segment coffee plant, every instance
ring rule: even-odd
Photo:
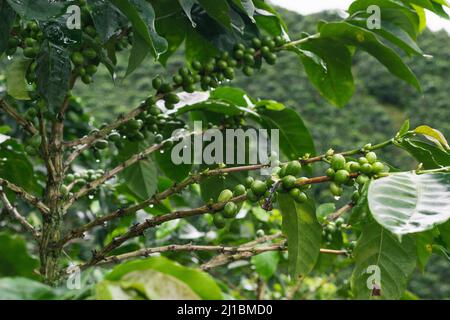
[[[419,81],[402,58],[408,56],[426,57],[416,41],[425,27],[424,10],[446,17],[444,0],[355,0],[348,9],[349,16],[336,22],[318,21],[316,33],[291,39],[280,14],[264,0],[116,0],[32,1],[0,0],[0,56],[5,79],[0,78],[0,227],[0,298],[60,298],[61,289],[66,299],[162,299],[169,298],[202,299],[246,298],[237,286],[257,287],[252,298],[268,297],[266,286],[272,287],[270,298],[290,298],[287,288],[297,289],[302,280],[336,262],[354,269],[343,289],[346,297],[357,299],[404,299],[408,281],[417,268],[423,271],[432,253],[446,255],[450,249],[450,147],[441,132],[427,125],[411,128],[408,121],[388,141],[370,141],[351,150],[315,150],[312,137],[297,111],[273,100],[262,100],[230,85],[237,74],[242,73],[250,80],[263,68],[276,68],[277,56],[291,55],[293,64],[301,63],[311,83],[327,101],[344,108],[355,92],[352,63],[356,51],[365,51],[395,76],[421,92]],[[73,91],[80,86],[95,88],[98,69],[107,68],[113,82],[123,81],[148,58],[168,68],[161,74],[147,74],[153,91],[143,92],[139,106],[129,106],[110,123],[100,123],[86,112],[82,102]],[[214,148],[216,159],[218,153],[244,159],[244,164],[233,161],[175,163],[172,158],[179,140],[190,141],[206,135],[211,130],[225,135],[228,130],[260,129],[279,132],[279,152],[267,151],[271,164],[250,162],[253,145],[245,143],[245,154],[213,145],[212,139],[200,141],[203,148]],[[416,168],[395,168],[383,152],[387,149],[406,150],[418,164]],[[314,187],[325,183],[337,203],[318,204]],[[374,18],[367,7],[376,5],[381,13],[380,28],[372,28],[368,21]],[[185,65],[170,65],[171,55],[184,48]],[[235,274],[238,267],[252,266],[241,270],[244,279]],[[119,63],[125,54],[128,60],[127,66]]]

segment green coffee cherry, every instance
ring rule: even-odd
[[[371,165],[368,163],[361,165],[360,171],[365,174],[368,174],[372,173],[372,165]]]
[[[374,174],[378,174],[384,171],[384,164],[380,162],[376,161],[377,162],[373,163],[372,168],[372,173]]]
[[[214,213],[213,222],[214,224],[217,229],[223,229],[226,225],[226,221],[222,214],[220,213],[216,213],[215,215]]]
[[[290,175],[286,175],[288,176],[283,177],[282,181],[282,185],[284,189],[288,190],[294,188],[297,180],[294,176]]]
[[[245,181],[245,185],[247,188],[251,188],[252,185],[254,181],[254,178],[252,177],[247,177]]]
[[[340,170],[338,171],[337,171],[334,177],[334,181],[339,184],[343,184],[347,182],[349,179],[350,175],[348,171],[344,170]]]
[[[371,164],[375,163],[377,159],[377,155],[374,152],[370,152],[366,154],[366,158],[370,164]]]
[[[84,62],[84,57],[82,53],[80,52],[74,52],[71,57],[72,62],[76,65],[78,66],[83,64]]]
[[[97,57],[97,53],[94,49],[90,48],[86,48],[88,49],[83,50],[82,55],[86,58],[90,60],[95,59]]]
[[[326,170],[326,176],[331,179],[334,178],[335,174],[336,173],[334,169],[330,168]]]
[[[359,164],[362,165],[369,163],[366,157],[360,157],[358,160]]]
[[[345,157],[339,154],[337,154],[332,157],[331,164],[332,168],[336,171],[340,170],[345,168],[346,161]]]
[[[233,194],[235,197],[243,195],[246,193],[246,189],[244,185],[240,184],[236,186],[235,187],[233,191]]]
[[[60,189],[60,192],[62,196],[64,196],[68,195],[69,191],[67,187],[68,186],[62,185]]]
[[[291,161],[293,162],[289,162],[286,167],[286,175],[289,175],[296,176],[299,174],[300,174],[302,167],[299,161]]]
[[[227,189],[224,189],[220,194],[218,198],[218,202],[226,202],[233,198],[233,194],[231,190]]]
[[[254,203],[258,201],[259,200],[259,196],[254,193],[250,188],[247,192],[247,198],[249,201]]]
[[[232,202],[228,202],[225,206],[223,212],[223,216],[228,219],[235,218],[237,213],[238,213],[238,208],[236,204]]]
[[[74,175],[72,174],[67,174],[65,178],[65,181],[68,183],[72,183],[75,179]]]
[[[37,49],[33,47],[28,47],[23,50],[24,57],[25,56],[27,58],[34,58],[36,57],[38,53],[38,49]]]
[[[265,183],[259,180],[255,180],[252,184],[251,186],[251,190],[252,190],[254,194],[259,195],[259,196],[264,194],[267,190],[267,187]]]
[[[360,169],[360,164],[358,162],[352,161],[348,163],[348,167],[350,172],[358,172]]]
[[[121,138],[122,138],[120,134],[116,132],[112,132],[112,133],[108,135],[108,140],[112,142],[116,142],[121,140]]]
[[[94,145],[95,148],[99,150],[103,150],[107,148],[108,148],[109,144],[108,141],[104,140],[98,140]]]
[[[333,195],[338,197],[342,195],[343,191],[343,188],[341,187],[337,184],[333,182],[333,183],[330,184],[330,190]]]

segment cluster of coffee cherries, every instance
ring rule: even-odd
[[[337,197],[341,196],[343,192],[343,185],[353,186],[355,182],[360,186],[362,186],[373,177],[378,175],[387,169],[383,163],[377,160],[376,152],[370,151],[356,161],[348,161],[342,154],[336,154],[330,157],[330,168],[327,169],[326,174],[332,182],[330,185],[330,190],[333,195]],[[354,201],[358,199],[359,193],[355,192],[353,196]]]
[[[19,47],[23,48],[23,55],[27,58],[33,59],[37,57],[40,49],[40,45],[44,37],[43,33],[40,29],[38,24],[34,21],[28,21],[25,25],[21,25],[20,22],[16,22],[12,29],[10,38],[9,38],[7,47],[6,54],[10,56],[14,55]]]
[[[245,185],[239,184],[232,191],[228,189],[223,190],[219,195],[217,201],[218,203],[222,203],[226,202],[226,203],[222,211],[215,213],[213,218],[213,222],[217,229],[221,229],[225,227],[227,219],[234,219],[240,210],[243,204],[237,204],[230,201],[233,197],[243,196],[246,192]]]
[[[183,120],[179,119],[172,115],[163,114],[159,108],[155,105],[153,105],[145,111],[140,113],[137,117],[126,122],[113,131],[107,136],[107,140],[102,139],[95,142],[94,148],[98,150],[103,150],[108,148],[110,143],[114,143],[118,150],[122,148],[126,140],[133,142],[142,141],[154,136],[154,143],[159,144],[165,139],[169,138],[170,134],[175,130],[185,128],[186,124]],[[164,147],[172,147],[172,143],[170,140],[165,142]],[[99,129],[95,129],[90,132],[90,134],[94,134],[99,131]],[[100,130],[104,128],[106,124],[100,126]]]
[[[196,90],[196,84],[200,84],[201,89],[204,91],[218,87],[221,82],[234,79],[235,75],[235,68],[242,68],[244,74],[250,76],[253,74],[255,68],[261,64],[263,59],[270,64],[276,63],[276,50],[286,42],[283,38],[278,36],[274,38],[270,37],[264,37],[263,39],[255,38],[251,41],[252,45],[248,47],[243,44],[237,44],[232,53],[226,51],[204,62],[196,61],[192,62],[190,68],[186,67],[181,67],[173,77],[171,81],[165,81],[161,76],[157,76],[153,81],[153,87],[159,95],[164,96],[165,104],[167,109],[173,109],[174,105],[179,102],[179,97],[172,92],[177,88],[181,88],[186,92],[191,93]]]
[[[103,169],[93,170],[92,169],[83,172],[79,172],[72,174],[67,174],[64,180],[64,184],[61,187],[60,192],[62,196],[70,196],[72,192],[75,192],[89,183],[94,181],[102,177],[105,173]]]
[[[308,197],[305,191],[309,189],[312,185],[302,185],[302,181],[309,179],[305,177],[297,177],[301,174],[302,166],[299,161],[295,160],[283,165],[280,169],[275,172],[281,180],[282,191],[287,192],[291,195],[294,200],[299,203],[303,203],[307,201]]]
[[[85,42],[83,42],[78,50],[73,52],[71,56],[71,60],[74,66],[74,72],[77,76],[81,77],[82,82],[89,85],[92,81],[92,76],[97,72],[100,61],[97,51],[92,46]],[[97,32],[93,24],[89,24],[82,27],[84,28],[81,30],[90,37],[99,43],[101,42],[97,34]]]
[[[322,231],[322,237],[327,244],[330,245],[336,242],[342,242],[342,235],[343,227],[345,223],[345,220],[341,217],[340,217],[335,221],[331,221],[327,222]]]

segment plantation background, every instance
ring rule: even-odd
[[[434,33],[425,30],[418,44],[434,59],[418,59],[407,61],[417,75],[422,85],[423,95],[419,94],[412,88],[391,76],[372,58],[365,54],[358,54],[355,60],[354,69],[357,86],[356,94],[345,108],[339,109],[330,105],[320,96],[307,79],[300,63],[293,64],[292,56],[285,53],[280,58],[276,68],[263,68],[261,76],[253,77],[250,81],[242,76],[231,85],[243,88],[253,97],[277,100],[298,110],[315,138],[317,151],[322,152],[330,146],[337,150],[345,150],[371,141],[375,142],[382,141],[393,136],[405,119],[410,118],[413,127],[420,124],[426,124],[439,129],[448,137],[450,133],[450,109],[447,104],[450,99],[450,83],[447,78],[450,71],[450,38],[445,31]],[[89,115],[95,113],[96,119],[92,124],[97,126],[116,117],[118,113],[130,110],[136,106],[141,98],[151,91],[151,79],[159,73],[170,73],[175,67],[179,67],[183,59],[180,53],[169,60],[168,70],[157,68],[149,61],[138,69],[134,74],[122,81],[121,77],[125,72],[127,57],[123,56],[119,58],[119,78],[115,85],[111,82],[109,74],[103,68],[95,78],[95,84],[88,87],[80,83],[75,89],[75,94],[79,96],[84,107],[86,122],[94,121]],[[450,285],[448,281],[448,262],[445,257],[434,256],[424,275],[415,275],[409,290],[420,298],[429,299],[450,299]],[[340,294],[331,283],[338,283],[349,276],[344,269],[339,268],[337,273],[333,268],[322,272],[322,279],[313,274],[310,281],[302,290],[311,290],[299,293],[301,297],[314,299],[339,298]],[[279,9],[288,26],[290,35],[294,38],[304,32],[314,32],[315,23],[321,19],[333,20],[332,13],[324,13],[317,15],[305,16]],[[415,164],[399,149],[390,149],[382,156],[389,159],[394,166],[413,168]],[[330,194],[318,192],[322,202],[332,202]],[[0,65],[0,87],[4,77],[5,68]]]

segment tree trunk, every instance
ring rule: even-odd
[[[57,245],[60,239],[60,227],[63,214],[62,203],[59,195],[60,185],[51,183],[46,190],[46,204],[50,209],[50,213],[44,217],[42,235],[40,246],[41,274],[43,277],[45,282],[50,285],[55,285],[59,278],[59,260],[61,253],[61,249]]]

